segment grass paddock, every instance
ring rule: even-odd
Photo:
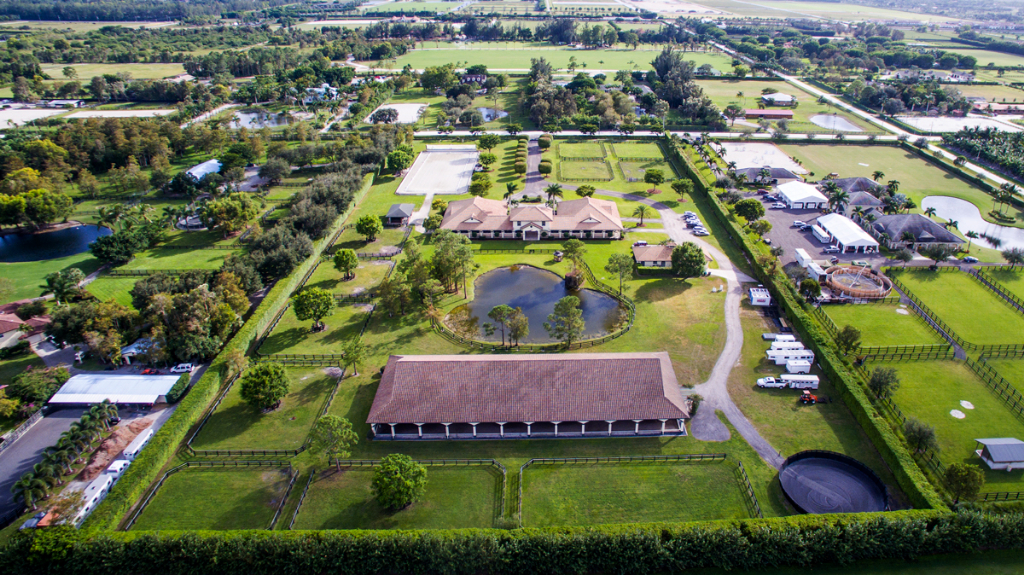
[[[898,304],[878,303],[831,305],[821,307],[840,329],[847,325],[851,325],[861,331],[861,342],[863,346],[884,346],[907,345],[940,344],[944,341],[938,334],[925,320],[908,306]]]

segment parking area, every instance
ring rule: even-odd
[[[855,261],[868,261],[876,271],[887,260],[882,254],[848,253],[825,253],[824,251],[830,244],[820,242],[809,229],[803,231],[793,226],[793,222],[798,220],[807,223],[813,223],[819,216],[824,215],[820,209],[774,209],[770,207],[773,202],[765,200],[755,193],[749,193],[746,197],[761,198],[766,210],[765,219],[772,224],[772,230],[765,236],[770,240],[773,247],[783,247],[784,251],[781,260],[784,265],[796,261],[796,248],[802,248],[815,260],[827,260],[835,255],[841,264]]]
[[[51,413],[40,420],[27,432],[0,454],[0,517],[21,506],[20,502],[16,502],[11,492],[12,485],[25,473],[31,470],[33,465],[39,461],[43,451],[55,443],[63,433],[69,429],[72,423],[77,422],[85,410],[84,408],[69,408]]]

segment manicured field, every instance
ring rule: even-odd
[[[383,12],[405,12],[410,13],[426,11],[430,11],[438,13],[445,13],[460,5],[456,2],[424,1],[415,0],[417,1],[400,1],[392,2],[365,8],[364,11]]]
[[[807,17],[834,18],[846,21],[889,20],[931,22],[944,22],[952,20],[944,16],[899,11],[869,6],[828,2],[778,1],[771,0],[757,3],[751,3],[732,0],[697,0],[692,3],[711,8],[728,11],[738,17],[795,18],[802,16]]]
[[[769,344],[760,337],[762,333],[775,330],[774,326],[765,321],[758,308],[745,304],[740,314],[744,333],[742,356],[731,372],[728,383],[729,395],[766,440],[785,457],[804,450],[815,449],[834,451],[851,456],[872,468],[897,496],[901,498],[896,482],[889,469],[844,402],[839,389],[814,366],[811,373],[822,378],[817,394],[833,398],[833,402],[807,406],[801,405],[798,400],[799,392],[791,389],[763,389],[756,386],[756,379],[768,376],[776,377],[786,369],[764,359]]]
[[[1024,269],[1003,269],[994,268],[985,270],[986,274],[995,279],[1008,293],[1024,299]]]
[[[50,28],[58,30],[71,30],[75,32],[86,32],[109,26],[120,26],[130,28],[159,28],[177,25],[175,22],[162,22],[104,21],[88,22],[66,21],[48,21],[19,20],[1,23],[0,28],[17,28],[28,27],[34,29],[45,29]]]
[[[132,529],[136,531],[161,530],[201,530],[264,529],[268,527],[288,483],[287,470],[271,468],[246,468],[184,469],[168,477]]]
[[[986,363],[991,367],[997,371],[999,375],[1018,388],[1024,388],[1024,359],[987,359]]]
[[[613,175],[611,167],[606,161],[567,161],[561,163],[559,167],[559,173],[560,179],[567,180],[604,180],[609,181],[613,179]]]
[[[565,158],[603,158],[607,156],[605,146],[598,142],[576,143],[563,142],[557,144],[557,151],[559,156]]]
[[[1009,102],[1024,101],[1024,90],[1004,85],[965,85],[956,87],[964,97],[982,97],[989,101],[1005,101]]]
[[[902,383],[893,400],[908,417],[915,417],[934,427],[940,448],[940,459],[946,464],[962,462],[980,465],[986,472],[986,483],[982,492],[1007,491],[1021,491],[1024,487],[1024,469],[1011,472],[989,470],[974,453],[977,438],[1024,437],[1024,421],[1014,416],[999,397],[961,362],[949,360],[945,361],[913,361],[885,364],[868,364],[868,370],[881,366],[896,368]],[[950,414],[954,409],[966,414],[962,420]],[[963,406],[962,401],[971,403],[973,409]]]
[[[699,80],[698,83],[709,97],[723,110],[732,103],[744,109],[756,108],[764,88],[771,88],[780,93],[795,96],[798,100],[798,107],[793,110],[793,120],[789,121],[789,131],[793,133],[832,133],[829,129],[818,126],[809,121],[812,116],[837,113],[836,115],[845,119],[860,128],[864,133],[881,132],[876,127],[850,114],[846,114],[836,108],[818,103],[816,97],[786,82],[759,80]],[[730,121],[730,129],[735,132],[751,128],[738,121],[734,124]],[[755,120],[748,121],[757,124]]]
[[[76,70],[79,79],[87,80],[95,76],[124,73],[128,74],[134,79],[159,79],[186,73],[181,63],[132,63],[128,64],[104,63],[102,64],[69,64]],[[62,69],[69,65],[61,64],[43,64],[40,68],[52,78],[63,80]]]
[[[95,280],[86,286],[86,290],[101,301],[108,301],[112,299],[118,303],[131,307],[132,298],[130,293],[136,282],[143,278],[137,277],[100,277]]]
[[[324,331],[313,333],[309,332],[312,325],[312,320],[302,321],[298,320],[293,309],[289,308],[273,331],[260,348],[260,353],[265,354],[283,353],[288,354],[327,354],[340,353],[340,349],[344,342],[357,336],[365,320],[370,307],[363,305],[350,305],[346,304],[335,309],[334,313],[323,320],[329,327]]]
[[[264,413],[244,402],[241,396],[241,382],[237,380],[192,444],[195,449],[296,449],[301,446],[328,396],[337,383],[336,368],[298,368],[288,367],[287,371],[289,382],[289,392],[278,408],[268,413]]]
[[[377,503],[371,490],[372,468],[344,468],[340,473],[333,467],[321,472],[311,485],[296,521],[295,529],[425,529],[492,528],[501,499],[501,475],[494,468],[487,466],[428,466],[427,487],[423,499],[399,511],[389,511]]]
[[[649,463],[532,465],[523,473],[523,524],[528,527],[536,527],[665,521],[690,521],[724,519],[740,519],[750,517],[735,463],[726,461],[685,463],[663,462]]]
[[[412,51],[398,58],[395,65],[396,70],[410,64],[415,70],[450,62],[462,62],[469,65],[484,64],[494,70],[529,70],[531,58],[544,58],[557,68],[564,70],[569,64],[571,56],[576,58],[578,70],[587,69],[613,70],[630,69],[635,65],[644,70],[648,69],[651,61],[662,49],[662,45],[642,44],[638,50],[627,48],[580,50],[541,43],[493,42],[464,43],[461,48],[451,44],[439,43],[437,48],[431,47]],[[693,60],[697,66],[707,63],[720,70],[728,70],[731,66],[731,59],[723,55],[698,52],[689,52],[684,56],[684,60]]]
[[[908,306],[896,304],[865,304],[861,305],[828,305],[821,308],[835,323],[840,330],[847,325],[851,325],[861,331],[861,342],[863,346],[883,346],[939,344],[944,341],[930,326],[925,320]]]
[[[388,260],[362,260],[352,279],[344,279],[344,274],[335,268],[331,260],[321,262],[307,282],[305,287],[315,287],[330,290],[333,294],[346,295],[357,295],[374,289],[384,278],[391,267],[392,262]]]
[[[205,249],[189,250],[158,247],[141,253],[134,259],[122,267],[127,270],[137,269],[156,270],[212,269],[219,269],[223,264],[224,260],[237,252],[226,250],[217,250]]]
[[[651,142],[628,142],[626,143],[611,144],[612,151],[619,159],[627,159],[638,158],[642,159],[657,158],[665,157],[659,144]]]
[[[801,162],[803,166],[817,175],[813,179],[818,179],[834,171],[842,178],[861,176],[870,178],[875,170],[882,171],[885,175],[880,182],[899,181],[899,192],[912,199],[920,206],[924,196],[939,195],[956,197],[975,204],[983,215],[992,209],[992,197],[973,185],[909,152],[888,146],[808,145],[789,145],[780,146],[783,151]],[[919,208],[913,211],[921,213]]]
[[[645,172],[652,169],[661,170],[666,181],[677,179],[678,175],[671,164],[666,161],[620,161],[619,166],[622,171],[623,175],[627,180],[631,178],[641,180],[643,180]]]
[[[961,337],[968,342],[981,345],[992,344],[1013,344],[1024,343],[1024,316],[989,289],[963,273],[955,272],[941,273],[921,270],[902,273],[896,276],[915,295],[929,307]]]
[[[958,54],[973,56],[977,58],[978,66],[986,66],[993,64],[998,67],[1001,66],[1020,66],[1024,65],[1024,57],[1021,56],[988,50],[968,48],[954,43],[950,48]]]
[[[10,279],[14,284],[14,291],[9,300],[11,301],[40,297],[45,276],[53,272],[76,268],[87,274],[94,272],[100,267],[101,263],[88,252],[65,257],[42,261],[9,263],[0,263],[0,276]]]

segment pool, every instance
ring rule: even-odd
[[[111,235],[112,231],[108,228],[93,226],[81,225],[50,232],[31,234],[11,234],[0,237],[0,262],[10,263],[49,260],[77,254],[87,251],[91,243],[99,237]]]
[[[588,289],[570,290],[566,288],[564,278],[550,271],[523,265],[495,269],[481,275],[475,282],[475,300],[454,310],[445,322],[461,321],[459,328],[469,333],[475,333],[474,338],[483,340],[500,342],[502,338],[499,325],[494,335],[488,336],[483,331],[483,323],[494,322],[486,316],[493,307],[503,304],[521,308],[529,318],[530,334],[522,343],[550,343],[558,341],[549,337],[543,326],[558,300],[571,294],[580,299],[585,325],[583,339],[600,337],[614,331],[625,316],[617,300],[603,293]],[[464,317],[456,318],[462,311],[469,312]]]
[[[972,242],[980,243],[986,247],[1002,250],[1010,248],[1024,248],[1024,229],[999,225],[986,221],[982,217],[978,208],[973,204],[961,199],[944,196],[929,196],[922,199],[921,209],[934,208],[939,221],[955,220],[958,225],[958,230],[963,234],[969,231],[977,232],[982,237]],[[1000,242],[998,246],[994,244],[986,238],[994,238]]]

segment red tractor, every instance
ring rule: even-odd
[[[810,392],[809,390],[804,390],[800,396],[800,400],[801,404],[808,405],[812,405],[818,403],[818,397]]]

